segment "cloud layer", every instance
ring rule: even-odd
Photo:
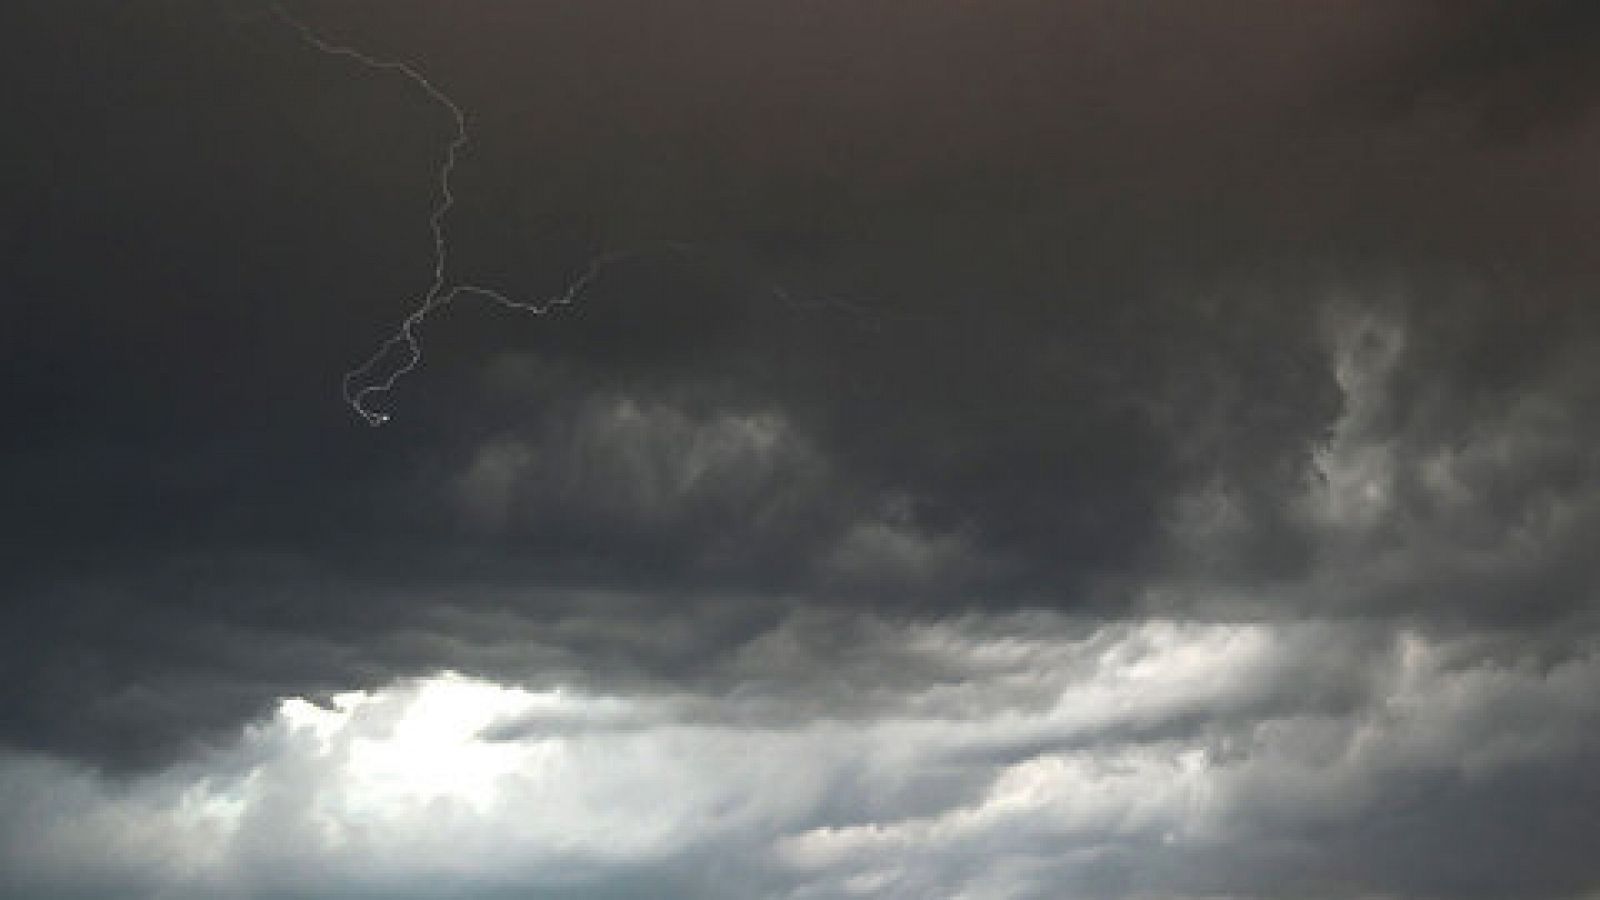
[[[1578,850],[1593,827],[1600,662],[1593,641],[1546,656],[1464,638],[1352,625],[1087,625],[1047,614],[918,624],[799,615],[756,637],[701,689],[646,693],[514,688],[449,673],[333,697],[324,706],[290,698],[228,745],[167,771],[117,783],[56,761],[8,757],[1,780],[7,808],[29,812],[6,826],[9,889],[161,896],[496,896],[534,890],[561,896],[626,896],[648,884],[653,897],[969,897],[1570,896],[1598,873]]]
[[[1600,884],[1583,836],[1594,832],[1600,411],[1595,82],[1596,16],[1572,0],[1350,0],[905,2],[366,0],[290,4],[317,33],[423,68],[471,113],[451,219],[453,277],[541,297],[613,254],[584,297],[546,317],[519,317],[462,297],[422,329],[426,363],[391,396],[392,423],[368,430],[340,403],[338,381],[427,284],[434,180],[450,122],[409,83],[315,52],[257,3],[208,0],[21,0],[3,10],[4,120],[27,126],[0,178],[0,406],[0,868],[17,896],[451,896],[1576,898]]]

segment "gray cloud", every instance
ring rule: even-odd
[[[1600,879],[1579,836],[1594,831],[1597,442],[1593,81],[1593,15],[1574,2],[1256,2],[750,3],[303,3],[294,10],[329,35],[424,67],[473,114],[450,223],[461,277],[539,296],[564,284],[599,251],[624,251],[575,305],[525,318],[460,299],[424,328],[425,363],[392,397],[394,422],[369,431],[340,405],[336,383],[426,281],[430,192],[446,121],[407,85],[312,53],[252,3],[22,1],[4,10],[5,121],[28,125],[1,180],[0,464],[0,869],[20,896],[518,895],[741,897],[1580,897]],[[450,714],[420,729],[448,746],[384,757],[435,700]]]
[[[844,648],[795,639],[821,623],[796,618],[761,636],[728,672],[732,693],[707,685],[668,696],[555,687],[530,692],[449,674],[334,698],[326,708],[289,700],[231,744],[184,765],[121,785],[53,761],[12,757],[4,764],[7,807],[30,813],[7,821],[10,883],[168,896],[389,891],[492,896],[497,887],[590,893],[656,872],[685,896],[907,896],[966,891],[977,897],[1189,896],[1358,895],[1568,896],[1597,873],[1573,850],[1593,808],[1549,801],[1554,784],[1579,801],[1592,790],[1586,764],[1594,748],[1596,670],[1593,643],[1551,665],[1494,661],[1463,639],[1350,625],[1085,625],[1049,615],[927,625],[851,620],[850,634],[873,636]],[[829,679],[872,688],[866,716],[808,708]],[[761,668],[779,687],[774,718],[746,713]],[[1481,865],[1487,860],[1524,859],[1515,871]]]

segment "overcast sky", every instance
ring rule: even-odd
[[[0,195],[0,893],[21,898],[969,898],[973,900],[1594,900],[1600,889],[1600,420],[1600,7],[1576,0],[305,0],[13,0],[0,12],[6,157]],[[382,349],[437,277],[450,301],[416,321],[417,366],[397,344],[354,378],[361,410],[341,396],[341,378]]]

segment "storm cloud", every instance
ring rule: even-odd
[[[454,175],[449,278],[533,299],[557,294],[605,258],[576,301],[530,317],[463,294],[424,323],[422,365],[372,402],[393,420],[371,429],[341,401],[339,384],[425,291],[448,112],[407,79],[316,50],[267,5],[193,0],[19,2],[0,13],[13,158],[0,179],[0,365],[0,747],[0,881],[17,896],[1357,897],[1587,897],[1600,885],[1584,836],[1595,831],[1600,417],[1595,98],[1600,20],[1578,2],[1285,2],[596,2],[332,0],[284,6],[319,36],[422,69],[466,112],[471,137]]]

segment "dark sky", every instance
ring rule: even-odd
[[[1600,11],[1571,0],[804,0],[304,0],[279,9],[251,0],[12,0],[2,12],[6,165],[0,169],[0,502],[0,889],[18,897],[459,897],[1582,898],[1599,896],[1600,576],[1600,263]],[[421,365],[364,402],[391,420],[369,428],[339,388],[427,295],[451,109],[402,72],[319,51],[292,24],[328,43],[408,66],[460,108],[470,137],[450,175],[445,281],[538,302],[593,274],[571,303],[531,316],[464,292],[420,323]]]

